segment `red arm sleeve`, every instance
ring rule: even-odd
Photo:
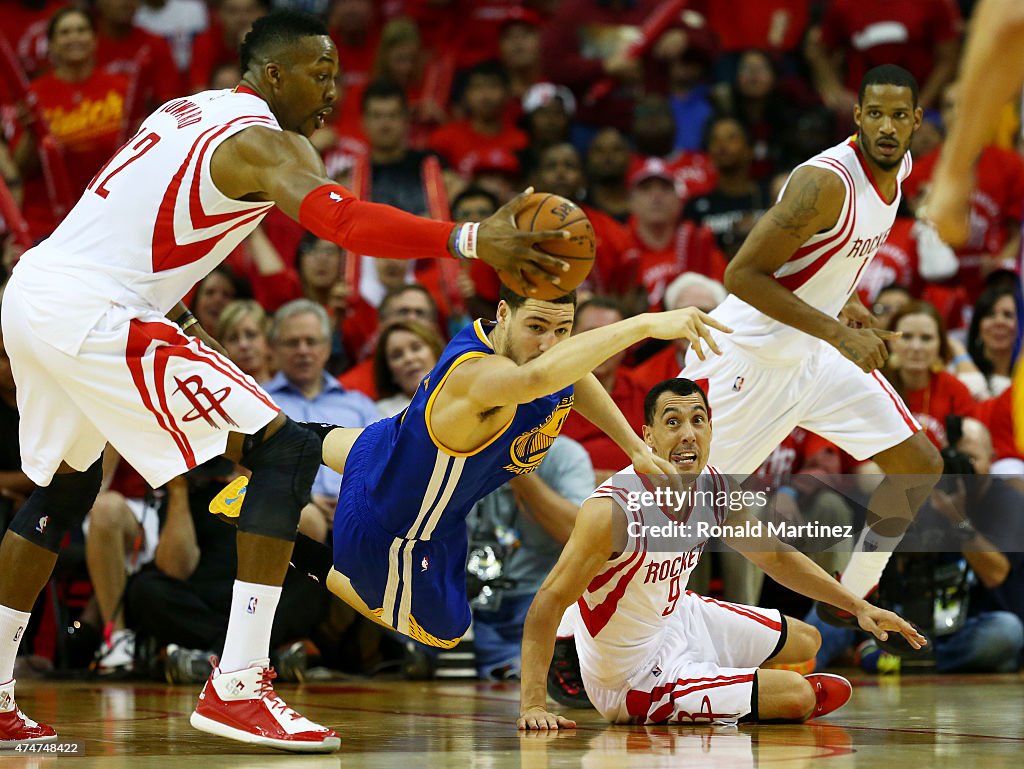
[[[450,222],[440,222],[424,219],[388,206],[359,200],[350,191],[339,185],[329,184],[315,189],[305,197],[300,206],[299,223],[318,236],[360,254],[382,258],[407,259],[451,257],[448,247],[450,237],[455,225]]]

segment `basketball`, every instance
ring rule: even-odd
[[[534,294],[528,293],[526,288],[517,278],[500,269],[497,274],[504,284],[513,291],[523,296],[545,300],[553,299],[577,288],[589,274],[595,258],[596,241],[593,226],[580,207],[568,199],[550,193],[533,193],[516,215],[516,225],[519,229],[535,231],[554,230],[568,230],[572,235],[568,239],[543,241],[535,246],[539,250],[562,259],[569,264],[569,270],[561,274],[561,286],[540,285]]]

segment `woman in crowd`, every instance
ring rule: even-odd
[[[397,321],[387,326],[380,336],[374,359],[374,372],[376,388],[380,398],[377,402],[378,409],[383,417],[393,416],[407,407],[423,378],[437,363],[444,347],[443,342],[436,332],[421,324],[411,321]]]
[[[192,298],[189,304],[193,313],[203,328],[212,333],[218,329],[221,314],[228,304],[237,299],[251,299],[251,291],[248,284],[238,278],[232,270],[224,265],[219,265],[197,284]]]
[[[942,448],[947,444],[945,419],[948,414],[971,416],[976,408],[976,403],[970,391],[957,377],[945,370],[954,357],[941,316],[932,304],[913,300],[896,311],[892,318],[890,328],[902,335],[890,340],[891,353],[883,373],[906,403],[912,413],[926,430],[929,437],[937,447]]]
[[[273,375],[268,337],[270,319],[260,304],[254,300],[237,300],[229,303],[220,314],[216,337],[224,347],[229,358],[244,372],[260,383],[268,382]]]
[[[970,355],[985,380],[986,391],[981,397],[997,397],[1009,386],[1014,362],[1014,355],[1018,334],[1018,323],[1016,303],[1013,287],[1004,283],[992,284],[982,292],[976,302],[968,334],[967,348]]]

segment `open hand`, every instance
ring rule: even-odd
[[[548,730],[571,729],[576,727],[576,722],[546,711],[543,707],[531,707],[522,712],[516,724],[519,730]]]
[[[887,640],[889,632],[899,632],[913,649],[920,649],[927,644],[927,639],[921,634],[908,622],[897,614],[866,603],[866,607],[857,613],[858,623],[862,629],[883,641]]]

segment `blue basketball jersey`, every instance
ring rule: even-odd
[[[471,616],[466,593],[467,515],[477,501],[512,478],[535,470],[558,434],[573,404],[573,386],[517,407],[513,416],[495,437],[473,452],[454,452],[433,434],[428,422],[432,405],[450,372],[465,361],[495,353],[487,334],[495,325],[478,320],[451,340],[434,369],[423,379],[406,412],[366,427],[349,452],[334,522],[334,564],[381,622],[418,641],[445,649],[454,646],[470,624]]]
[[[368,508],[385,530],[403,539],[422,540],[441,537],[456,529],[465,530],[465,518],[477,501],[512,478],[535,471],[559,432],[573,405],[573,386],[518,406],[509,422],[490,441],[471,453],[451,451],[432,431],[428,420],[434,399],[452,370],[468,360],[496,354],[487,333],[495,327],[493,323],[478,320],[451,339],[433,370],[423,379],[406,411],[364,432],[356,442],[373,442],[359,448],[374,457],[373,465],[361,480]]]

